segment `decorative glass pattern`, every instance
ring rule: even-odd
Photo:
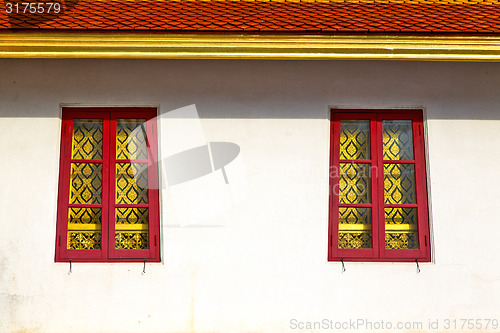
[[[340,174],[338,193],[339,191],[339,203],[346,204],[361,204],[370,203],[370,164],[350,163],[340,163],[340,169],[339,176]]]
[[[116,224],[148,224],[148,208],[116,208],[115,213],[115,218]]]
[[[353,249],[372,248],[372,240],[371,233],[359,232],[351,232],[349,233],[339,233],[339,248],[344,249]]]
[[[102,182],[102,164],[92,163],[71,163],[70,193],[69,204],[101,204]]]
[[[68,215],[68,249],[76,249],[80,250],[87,249],[100,249],[101,245],[101,208],[70,207]]]
[[[372,248],[371,220],[371,208],[339,207],[339,248]]]
[[[145,130],[146,123],[146,119],[117,119],[116,156],[116,160],[147,160],[146,128]]]
[[[416,204],[415,189],[415,181],[414,164],[384,164],[384,204]]]
[[[101,224],[101,208],[81,208],[69,207],[69,224]]]
[[[417,208],[384,208],[385,218],[385,245],[386,249],[418,249],[418,235],[417,212]]]
[[[418,233],[410,233],[385,233],[385,245],[386,249],[418,249]]]
[[[397,208],[385,208],[384,210],[385,216],[385,220],[386,228],[388,228],[392,225],[412,225],[417,226],[417,208],[407,208],[399,207]]]
[[[115,249],[148,249],[148,233],[140,232],[115,232]]]
[[[116,163],[116,204],[148,204],[148,190],[147,163]]]
[[[383,120],[383,160],[414,160],[413,144],[412,122],[411,120]]]
[[[72,146],[72,159],[97,160],[101,160],[103,152],[102,150],[103,132],[103,121],[96,119],[74,119],[73,123]]]
[[[339,207],[339,224],[358,224],[371,225],[371,208],[344,207]]]
[[[370,160],[370,124],[368,120],[341,120],[340,139],[340,159],[363,160]]]
[[[84,250],[101,249],[101,233],[93,231],[77,231],[79,232],[68,231],[68,241],[67,248],[69,249]]]

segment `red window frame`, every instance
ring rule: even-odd
[[[418,260],[418,262],[430,262],[430,244],[425,159],[425,149],[423,127],[423,110],[354,110],[332,109],[331,113],[330,130],[330,168],[329,215],[329,232],[328,261],[397,262],[408,262]],[[352,204],[359,208],[364,207],[371,208],[372,248],[355,249],[339,248],[339,207],[349,207],[350,204],[339,204],[339,198],[334,189],[339,186],[340,173],[331,171],[340,169],[340,120],[370,120],[370,160],[342,160],[342,163],[365,163],[370,164],[370,175],[371,197],[370,204]],[[385,249],[385,224],[384,207],[392,207],[384,202],[384,163],[398,163],[413,164],[415,168],[415,187],[416,204],[396,205],[400,207],[417,207],[418,249]],[[414,160],[394,161],[383,160],[382,127],[382,120],[412,120]]]
[[[141,262],[145,260],[149,262],[160,262],[159,213],[159,200],[158,155],[156,123],[157,109],[142,107],[62,107],[62,115],[59,184],[57,222],[57,232],[55,258],[55,262],[130,262]],[[81,161],[102,164],[102,200],[100,204],[84,206],[101,208],[101,249],[67,249],[68,225],[68,208],[82,206],[69,203],[70,183],[70,171],[71,163],[80,161],[71,159],[72,147],[73,119],[103,119],[103,145],[102,160],[83,160]],[[142,205],[133,205],[133,207],[148,207],[149,220],[148,225],[148,249],[115,249],[114,243],[115,227],[115,207],[128,206],[115,204],[115,195],[116,163],[120,162],[135,162],[148,163],[148,204]],[[146,129],[148,160],[116,160],[116,119],[125,119],[134,118],[146,119]]]

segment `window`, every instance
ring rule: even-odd
[[[429,231],[422,118],[422,110],[333,110],[331,124],[330,193],[329,260],[362,261],[430,261]]]
[[[65,107],[62,111],[62,129],[56,247],[56,261],[92,262],[147,261],[156,262],[160,261],[159,248],[159,209],[156,126],[155,122],[156,108],[75,108]]]

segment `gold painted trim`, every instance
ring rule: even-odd
[[[68,223],[68,232],[91,231],[101,231],[101,224],[94,224],[72,223]],[[147,224],[115,224],[115,231],[119,232],[126,231],[148,231],[149,227]]]
[[[276,59],[319,60],[344,59],[371,60],[490,61],[500,61],[500,36],[478,37],[450,36],[446,37],[396,36],[335,36],[313,35],[247,35],[225,34],[154,34],[132,33],[42,33],[0,32],[0,58],[93,58],[136,59]]]
[[[149,227],[148,224],[115,224],[115,230],[116,232],[131,231],[148,231]]]
[[[371,231],[371,224],[348,224],[340,223],[339,226],[339,231],[342,232],[360,232],[365,231],[363,232]]]
[[[340,223],[339,226],[339,231],[344,233],[367,232],[371,232],[371,224],[348,224]],[[385,232],[401,232],[405,233],[414,232],[418,230],[417,225],[403,224],[385,224]]]
[[[79,223],[68,223],[68,231],[70,232],[89,231],[101,231],[101,224],[80,223]]]

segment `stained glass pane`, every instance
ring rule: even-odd
[[[69,224],[101,224],[101,208],[81,208],[69,207]]]
[[[148,222],[149,218],[148,213],[148,208],[138,208],[129,207],[125,208],[115,208],[115,249],[148,249]]]
[[[148,240],[148,232],[115,232],[115,249],[149,249]]]
[[[339,207],[339,248],[372,248],[371,218],[371,208]]]
[[[148,208],[116,208],[115,213],[115,220],[117,225],[134,224],[148,224]]]
[[[101,232],[85,231],[68,231],[68,246],[67,244],[68,249],[84,250],[101,249]]]
[[[338,195],[339,193],[339,203],[360,204],[370,203],[370,164],[352,163],[340,163],[339,182]]]
[[[412,120],[383,120],[383,160],[414,160],[412,128]]]
[[[70,193],[69,204],[101,204],[102,180],[102,164],[92,163],[71,163]]]
[[[384,164],[384,204],[416,204],[415,189],[415,181],[414,164]]]
[[[385,218],[385,249],[418,249],[418,235],[417,212],[417,208],[384,208]]]
[[[80,250],[83,249],[87,250],[92,249],[101,249],[101,208],[78,208],[70,207],[68,215],[68,237],[67,248]]]
[[[370,160],[370,122],[367,120],[341,120],[340,139],[340,159],[366,160]]]
[[[143,159],[143,160],[147,159],[146,130],[145,132],[146,120],[144,119],[117,119],[117,132],[116,143],[117,147],[116,154],[116,159]]]
[[[148,204],[148,184],[147,163],[116,163],[116,204]]]
[[[74,119],[73,123],[72,146],[72,159],[98,160],[102,160],[102,151],[103,129],[103,121],[98,119]]]

